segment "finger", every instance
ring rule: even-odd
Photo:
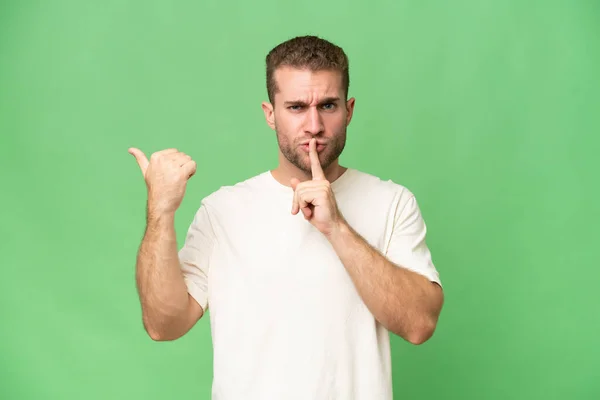
[[[155,152],[150,156],[150,162],[156,162],[159,160],[163,161],[166,160],[171,160],[179,154],[178,150],[174,148],[168,148],[170,149],[166,149]]]
[[[188,162],[192,159],[191,156],[188,155],[183,153],[178,153],[173,159],[173,160],[178,166],[182,166]]]
[[[298,198],[298,194],[296,190],[297,187],[299,183],[299,179],[293,178],[291,180],[291,184],[292,188],[294,191],[292,209],[291,211],[293,215],[296,215],[299,211]]]
[[[167,155],[175,153],[178,153],[178,150],[175,148],[169,148],[167,149],[161,150],[156,153],[158,155]]]
[[[292,178],[290,181],[291,186],[294,191],[296,191],[297,187],[298,186],[300,182],[299,179],[295,178]]]
[[[304,207],[306,208],[302,208],[302,211],[305,219],[308,220],[309,220],[312,214],[312,210],[308,207]]]
[[[149,162],[145,154],[140,150],[136,148],[130,148],[129,147],[128,152],[134,156],[144,176],[146,172]]]
[[[296,190],[296,194],[298,207],[303,213],[306,219],[310,218],[313,212],[313,207],[314,209],[316,199],[319,195],[319,191],[312,190],[305,188],[301,188],[298,190]]]
[[[311,214],[311,210],[310,206],[313,205],[309,202],[308,202],[301,197],[299,197],[298,202],[298,208],[303,212],[304,216],[308,218]]]
[[[196,162],[190,159],[190,161],[188,161],[182,165],[182,169],[188,178],[188,179],[192,177],[196,172],[197,165]]]
[[[324,173],[320,164],[316,147],[316,139],[312,138],[309,144],[309,153],[311,164],[312,176],[313,180],[318,180],[325,179]]]

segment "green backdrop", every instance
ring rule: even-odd
[[[136,145],[148,153],[174,146],[193,156],[199,167],[177,216],[176,227],[180,244],[203,195],[276,166],[277,140],[265,121],[259,103],[266,99],[264,57],[272,46],[297,34],[316,33],[344,47],[351,59],[351,93],[358,101],[342,163],[402,183],[416,193],[429,227],[429,243],[446,289],[446,303],[435,337],[420,347],[392,338],[394,387],[397,399],[600,399],[600,307],[598,247],[600,151],[600,3],[596,1],[357,1],[303,2],[257,1],[13,1],[0,2],[0,172],[1,176],[0,327],[0,399],[209,399],[212,357],[208,319],[203,319],[186,337],[171,343],[154,343],[143,331],[134,279],[135,256],[144,228],[145,187],[138,167],[126,148]]]

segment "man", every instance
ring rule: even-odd
[[[389,331],[416,345],[427,341],[434,332],[443,302],[440,280],[425,241],[426,228],[413,194],[402,186],[338,164],[346,139],[346,129],[353,115],[355,99],[348,99],[348,60],[342,49],[318,37],[296,37],[274,48],[267,57],[267,83],[269,102],[262,105],[267,124],[276,132],[280,150],[278,167],[232,186],[224,187],[204,198],[190,226],[183,248],[177,251],[173,217],[182,200],[187,179],[195,173],[196,165],[187,155],[174,149],[159,151],[148,160],[139,149],[130,149],[141,169],[148,187],[147,229],[140,248],[137,263],[137,279],[144,326],[153,340],[175,340],[190,330],[211,305],[210,321],[214,348],[213,399],[343,399],[366,400],[392,399]]]

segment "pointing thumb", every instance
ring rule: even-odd
[[[149,162],[147,158],[144,153],[140,150],[136,148],[130,148],[129,147],[128,152],[134,156],[143,174],[145,175]]]

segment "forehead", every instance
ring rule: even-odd
[[[327,70],[313,71],[306,69],[298,69],[286,66],[277,69],[274,74],[275,81],[278,89],[278,95],[281,99],[288,100],[291,98],[316,100],[322,97],[328,97],[343,96],[342,80],[342,75],[339,71]]]

